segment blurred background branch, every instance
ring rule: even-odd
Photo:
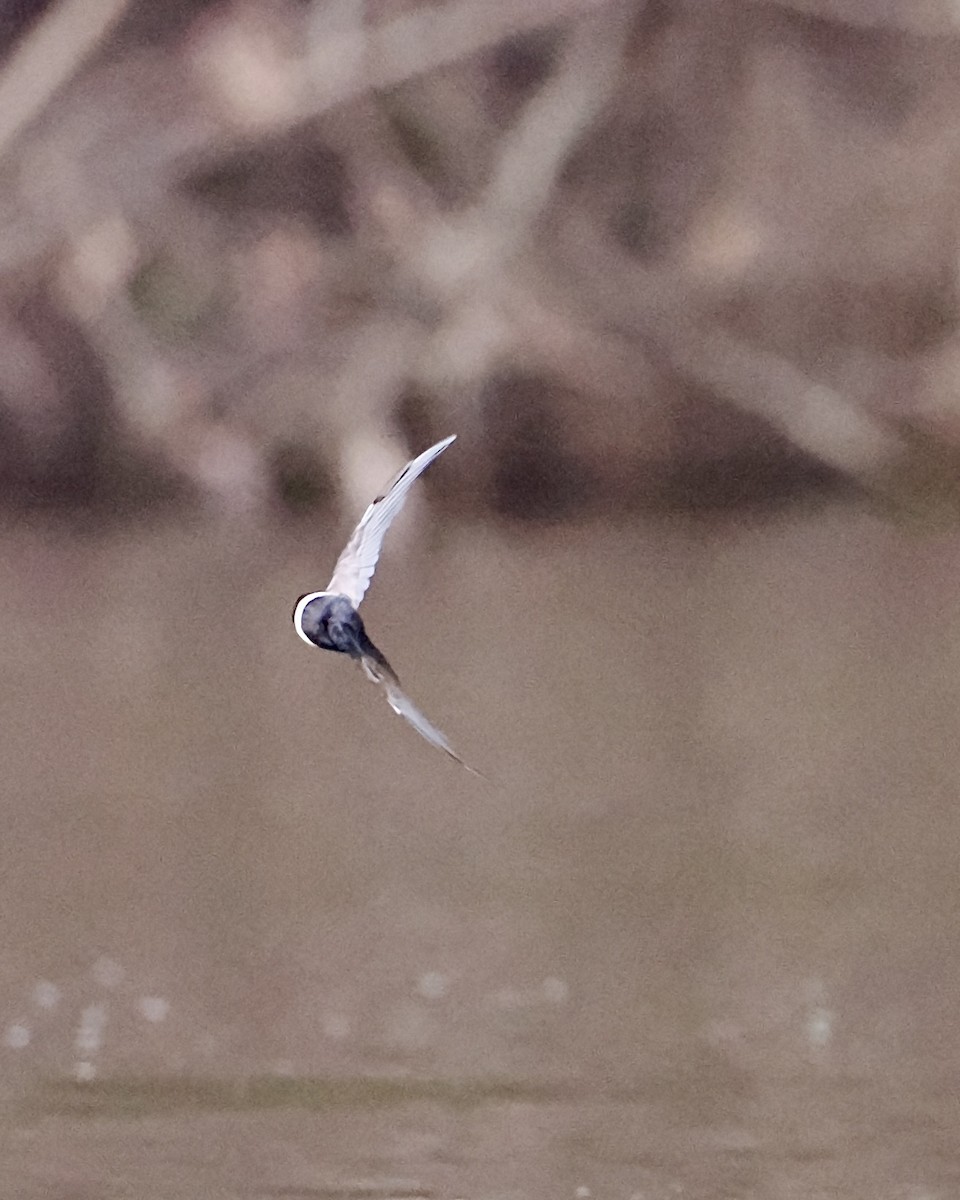
[[[69,81],[122,17],[130,5],[130,0],[63,0],[61,4],[53,5],[12,56],[0,78],[0,157],[4,154],[17,134],[41,113],[55,92]]]
[[[53,4],[20,36],[2,73],[0,260],[10,318],[48,376],[66,329],[76,345],[68,383],[42,386],[0,353],[0,494],[15,498],[76,494],[104,499],[190,491],[249,513],[290,498],[326,495],[331,478],[359,498],[371,484],[348,464],[400,462],[407,447],[386,448],[394,431],[469,430],[476,448],[470,488],[480,504],[538,514],[558,504],[730,504],[849,483],[921,510],[930,472],[916,461],[935,449],[938,506],[951,491],[957,409],[949,379],[957,337],[958,89],[954,40],[919,36],[916,12],[838,4],[815,16],[789,5],[571,0],[502,4],[229,3],[84,5]]]

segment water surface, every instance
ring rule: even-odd
[[[841,511],[711,527],[670,523],[495,532],[468,528],[416,538],[385,560],[364,610],[369,629],[419,704],[496,784],[487,788],[419,740],[350,663],[303,647],[289,621],[297,594],[323,584],[342,538],[223,522],[81,533],[39,523],[0,532],[2,796],[0,1002],[3,1197],[195,1197],[356,1195],[617,1196],[932,1198],[960,1194],[958,963],[960,539],[916,540],[865,516]]]

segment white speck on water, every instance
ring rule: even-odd
[[[91,969],[92,976],[99,985],[112,990],[117,987],[124,979],[125,971],[121,964],[109,956],[103,955],[96,960]]]
[[[87,1060],[80,1060],[75,1063],[74,1074],[76,1081],[81,1083],[90,1082],[95,1079],[97,1073],[95,1065],[91,1062]]]
[[[807,1035],[810,1045],[815,1048],[822,1048],[828,1045],[832,1039],[833,1031],[834,1015],[831,1010],[817,1007],[809,1015],[807,1021]]]
[[[547,1003],[558,1005],[565,1003],[569,997],[569,987],[566,982],[559,978],[551,976],[544,979],[541,986],[543,997]]]
[[[585,1186],[578,1186],[575,1191],[575,1197],[579,1200],[589,1200],[592,1194],[590,1188]]]
[[[31,1038],[31,1031],[27,1022],[22,1020],[10,1024],[7,1028],[4,1035],[4,1044],[11,1049],[22,1049],[29,1045]]]
[[[147,1021],[153,1023],[161,1023],[168,1017],[170,1009],[170,1003],[166,998],[155,996],[142,996],[137,1004],[141,1015]]]
[[[322,1024],[323,1033],[328,1038],[334,1041],[344,1041],[351,1035],[351,1023],[349,1018],[346,1014],[339,1012],[333,1012],[325,1015]]]
[[[43,980],[37,982],[33,990],[34,1003],[40,1008],[48,1011],[55,1009],[61,998],[61,990],[57,985],[49,981]]]
[[[439,1000],[447,993],[449,986],[449,978],[439,971],[429,971],[420,976],[417,986],[417,991],[419,995],[428,1000]]]
[[[100,1049],[107,1017],[107,1011],[105,1006],[101,1004],[93,1004],[87,1006],[82,1012],[74,1043],[77,1053],[84,1056],[94,1054]]]

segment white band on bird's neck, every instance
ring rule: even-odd
[[[323,591],[306,594],[299,600],[294,611],[293,620],[296,632],[300,638],[310,645],[316,647],[316,643],[309,638],[305,633],[302,626],[302,619],[306,606],[316,599],[327,596],[334,595],[334,593]]]

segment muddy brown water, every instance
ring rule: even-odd
[[[738,1197],[937,1200],[960,1195],[960,874],[960,536],[913,537],[862,514],[840,510],[705,527],[668,521],[497,532],[477,527],[438,531],[386,557],[365,609],[368,628],[425,710],[496,784],[487,788],[418,740],[349,663],[302,646],[288,619],[297,594],[323,583],[341,538],[220,521],[83,533],[37,521],[0,530],[0,715],[3,833],[0,843],[0,1196],[2,1200],[299,1196]]]

